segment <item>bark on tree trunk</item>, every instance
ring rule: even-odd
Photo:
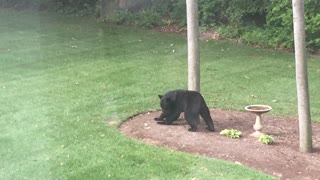
[[[297,96],[298,100],[299,127],[299,131],[300,143],[299,147],[300,151],[305,152],[312,152],[312,136],[311,117],[310,112],[309,93],[308,84],[307,61],[306,56],[305,33],[304,10],[304,0],[292,0],[294,28],[295,55],[296,69]]]
[[[187,23],[188,45],[188,89],[200,92],[200,62],[199,41],[199,30],[198,9],[198,0],[186,0],[187,10]]]

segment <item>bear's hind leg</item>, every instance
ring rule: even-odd
[[[197,131],[197,127],[199,119],[199,115],[197,113],[187,112],[189,111],[185,112],[185,118],[188,123],[190,126],[190,128],[188,130],[192,132],[193,132]]]
[[[203,119],[207,125],[209,127],[205,128],[210,131],[214,131],[214,126],[212,118],[211,118],[209,109],[206,107],[204,108],[200,111],[200,114]]]

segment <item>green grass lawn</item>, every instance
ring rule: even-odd
[[[135,113],[160,108],[157,95],[173,89],[187,88],[187,54],[186,38],[175,34],[162,34],[157,32],[132,28],[115,26],[96,22],[89,18],[69,17],[46,13],[15,12],[10,10],[1,9],[0,16],[0,179],[125,179],[272,179],[271,177],[236,164],[196,156],[147,145],[137,141],[129,139],[120,133],[115,125],[107,125],[111,121],[121,122],[127,117]],[[243,110],[245,105],[258,103],[271,105],[274,109],[271,113],[276,115],[297,116],[296,101],[294,58],[291,54],[236,45],[226,42],[207,41],[201,43],[201,90],[208,104],[212,108]],[[320,72],[320,65],[319,58],[309,58],[309,75],[313,121],[320,121],[320,94],[315,92],[320,88],[319,76]]]

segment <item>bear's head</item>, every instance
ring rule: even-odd
[[[160,98],[160,106],[164,115],[168,115],[172,113],[171,112],[174,110],[174,100],[173,100],[169,97],[164,96],[160,95],[157,96]]]

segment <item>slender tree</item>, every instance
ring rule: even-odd
[[[186,0],[187,12],[187,24],[188,46],[188,89],[200,92],[200,62],[199,41],[199,30],[198,9],[198,0]]]
[[[304,0],[292,0],[293,13],[294,33],[295,54],[296,70],[296,77],[297,91],[298,103],[299,125],[299,131],[300,143],[299,147],[301,152],[312,152],[312,131],[310,109],[309,96],[308,81],[307,64],[306,53],[305,32],[304,9]]]

